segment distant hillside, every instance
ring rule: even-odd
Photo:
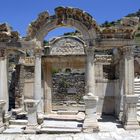
[[[127,15],[126,17],[132,17],[136,16],[140,18],[140,8],[137,12],[133,13]]]
[[[112,22],[105,21],[102,25],[101,23],[101,27],[109,27],[114,26],[120,23],[121,20],[120,19],[116,21],[110,21]],[[125,16],[128,17],[135,17],[136,16],[140,18],[140,8],[137,12],[131,13]]]

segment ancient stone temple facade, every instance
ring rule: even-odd
[[[29,24],[28,31],[26,38],[19,37],[18,32],[12,31],[10,27],[5,24],[0,24],[0,108],[1,133],[7,133],[13,123],[20,125],[20,133],[72,132],[94,132],[101,131],[97,121],[102,118],[103,115],[113,115],[121,121],[125,129],[139,129],[139,112],[140,78],[139,60],[140,56],[139,45],[134,37],[139,31],[139,17],[125,17],[121,19],[120,23],[110,27],[102,27],[98,25],[91,15],[77,8],[61,7],[57,7],[55,10],[55,15],[50,15],[46,11],[40,14],[37,19]],[[45,46],[43,42],[46,35],[54,29],[63,26],[74,27],[80,32],[80,36],[72,35],[58,37],[52,40]],[[49,122],[48,120],[53,120],[66,121],[64,126],[63,124],[54,124]]]

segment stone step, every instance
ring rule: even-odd
[[[135,85],[134,88],[135,89],[136,88],[140,88],[140,86],[139,85]]]
[[[26,120],[11,120],[10,119],[9,124],[14,125],[27,125],[28,121]]]
[[[140,82],[140,79],[139,78],[135,78],[134,81],[135,82]]]
[[[80,112],[76,115],[64,115],[52,114],[44,115],[44,119],[47,120],[53,119],[54,120],[60,120],[64,121],[62,120],[73,121],[83,121],[85,118],[85,114],[82,112]]]
[[[78,111],[67,111],[59,110],[58,109],[57,114],[62,115],[77,115],[78,113]]]
[[[20,128],[9,128],[5,130],[4,129],[3,134],[23,134],[23,132],[24,130]]]
[[[137,105],[137,107],[140,107],[140,102],[138,102]]]
[[[134,82],[134,85],[140,85],[140,82]]]
[[[135,91],[134,90],[135,94],[140,94],[140,91]]]
[[[16,128],[25,129],[26,125],[9,125],[8,128]]]
[[[40,129],[39,133],[80,133],[82,130],[82,128],[74,128],[70,129],[62,128],[43,128],[41,129]]]
[[[137,111],[140,111],[140,107],[137,106]]]
[[[134,90],[140,90],[140,86],[138,87],[134,87]]]
[[[83,123],[82,123],[75,121],[63,121],[49,120],[44,120],[44,123],[42,124],[42,128],[60,128],[71,129],[75,128],[73,129],[79,128],[83,126]]]

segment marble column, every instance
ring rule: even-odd
[[[34,85],[34,98],[35,100],[39,100],[39,105],[38,103],[37,111],[39,114],[43,114],[44,110],[43,112],[43,95],[41,85],[41,48],[36,48],[35,51],[35,70]]]
[[[87,50],[86,63],[86,88],[85,86],[86,90],[86,94],[83,98],[85,103],[85,109],[86,107],[85,114],[86,112],[86,117],[84,121],[83,130],[85,132],[89,132],[98,131],[99,128],[98,127],[96,110],[97,106],[98,97],[96,96],[95,95],[95,78],[94,61],[94,51],[93,47],[89,47]]]
[[[104,79],[103,74],[103,64],[102,64],[98,62],[96,62],[95,67],[95,71],[96,75],[95,73],[96,77],[95,75],[97,81],[96,84],[96,89],[95,87],[96,91],[96,95],[98,95],[99,100],[98,98],[97,108],[97,112],[99,119],[101,117],[103,108],[104,98],[104,93],[103,95],[104,91],[104,87],[103,89],[104,85],[103,80]]]
[[[27,110],[28,114],[27,117],[28,115],[28,123],[24,132],[25,133],[36,133],[36,132],[39,128],[39,126],[37,120],[37,108],[39,104],[39,101],[30,99],[28,99],[24,101],[26,110]]]
[[[136,129],[140,128],[140,127],[137,120],[137,114],[136,116],[137,110],[136,105],[138,101],[138,96],[134,94],[134,59],[133,50],[132,46],[128,46],[124,48],[124,107],[123,112],[124,128],[127,129]]]
[[[5,101],[5,105],[4,110],[5,108],[5,113],[8,114],[9,102],[8,87],[8,79],[7,64],[7,60],[6,51],[5,49],[1,49],[0,52],[0,100],[1,100]]]
[[[44,84],[45,94],[45,102],[44,100],[45,104],[45,112],[46,114],[50,114],[52,111],[52,91],[51,93],[52,89],[52,78],[51,67],[51,63],[48,62],[47,64],[43,64],[45,65],[44,68],[44,77],[45,79],[44,80],[45,84],[44,82],[45,86]]]
[[[5,101],[1,100],[0,101],[0,133],[3,132],[3,131],[5,128],[3,121],[4,119],[5,109],[4,111]]]
[[[119,105],[117,107],[118,117],[120,121],[123,121],[123,106],[124,102],[123,104],[124,90],[124,62],[122,58],[119,63],[119,98],[118,96],[119,100]]]

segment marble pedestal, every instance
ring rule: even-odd
[[[4,128],[5,130],[4,123],[3,122],[5,113],[4,109],[5,103],[3,100],[0,100],[0,133],[3,132]]]
[[[97,105],[98,97],[93,95],[94,96],[87,95],[83,97],[85,104],[86,111],[85,109],[85,111],[86,115],[83,126],[83,131],[86,132],[94,132],[99,131],[98,123],[97,118],[96,109]]]
[[[138,101],[138,96],[136,95],[127,95],[125,96],[124,97],[124,105],[125,103],[124,108],[124,128],[127,130],[136,129],[140,129],[139,122],[138,124],[137,117],[137,109],[136,105]]]
[[[36,133],[39,128],[39,126],[37,120],[37,107],[39,103],[39,101],[30,99],[26,99],[28,100],[25,100],[25,106],[28,113],[28,123],[24,132],[25,133],[27,134],[28,132],[28,134],[32,133]]]

